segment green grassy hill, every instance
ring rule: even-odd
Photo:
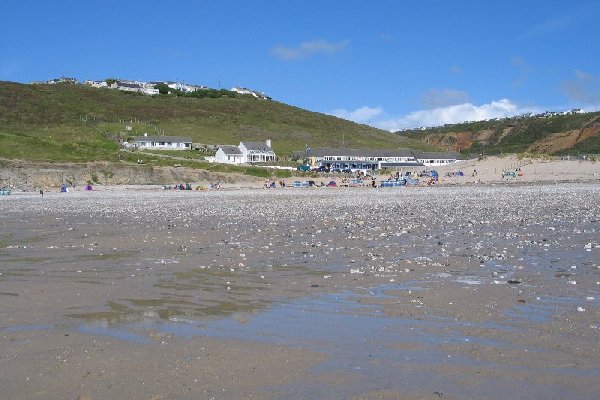
[[[431,149],[431,146],[417,140],[319,113],[311,112],[273,101],[255,99],[251,96],[237,95],[233,97],[203,98],[178,97],[170,95],[151,96],[114,90],[93,88],[80,85],[28,85],[0,81],[0,157],[12,159],[83,162],[98,160],[118,160],[118,141],[145,133],[190,136],[194,142],[209,144],[237,144],[241,141],[272,140],[274,149],[278,155],[287,155],[293,150],[302,150],[307,143],[314,148],[323,146],[361,148],[400,148]]]
[[[402,136],[409,138],[420,140],[425,143],[467,153],[480,153],[491,154],[528,152],[555,155],[572,154],[600,154],[600,112],[551,116],[545,117],[509,118],[493,121],[485,121],[455,124],[423,130],[416,130],[397,132]]]

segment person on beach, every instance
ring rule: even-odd
[[[39,194],[40,192],[41,197],[43,197],[44,193],[43,189],[40,189]]]

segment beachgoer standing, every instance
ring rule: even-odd
[[[44,193],[43,189],[40,189],[39,194],[40,192],[41,197],[43,197]]]

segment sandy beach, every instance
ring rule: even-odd
[[[308,188],[263,189],[259,180],[223,186],[232,190],[166,191],[157,186],[98,186],[92,191],[48,192],[42,197],[33,191],[0,197],[0,358],[0,397],[10,399],[293,399],[417,399],[596,398],[600,389],[600,163],[572,161],[532,162],[492,158],[439,169],[443,184],[435,186],[388,188]],[[504,180],[500,174],[507,168],[521,168],[523,175]],[[463,170],[466,176],[443,178],[445,171]]]
[[[0,187],[8,187],[13,189],[14,193],[27,192],[36,192],[42,189],[48,192],[57,191],[64,182],[69,185],[71,190],[83,190],[88,183],[92,184],[95,190],[152,190],[166,186],[189,183],[194,189],[198,187],[208,188],[217,182],[222,189],[264,188],[265,179],[245,175],[229,173],[215,173],[205,170],[125,164],[111,164],[102,162],[85,164],[33,163],[15,160],[2,160],[3,164],[0,170]],[[439,167],[418,167],[402,168],[402,174],[409,172],[417,174],[425,170],[437,170],[440,176],[439,185],[498,184],[502,183],[515,184],[578,182],[600,182],[600,162],[573,158],[565,159],[542,157],[518,157],[513,154],[500,157],[494,156],[462,161]],[[326,184],[333,180],[339,185],[351,183],[353,176],[339,173],[300,173],[294,170],[291,178],[271,178],[279,188],[279,181],[284,181],[290,187],[294,182],[311,180],[319,184]],[[395,171],[375,171],[374,176],[377,184],[395,174]],[[371,182],[370,179],[364,181],[364,186],[370,186]],[[505,176],[504,172],[514,172],[514,176]],[[426,179],[421,179],[422,184],[426,184]],[[464,176],[456,175],[460,171]]]

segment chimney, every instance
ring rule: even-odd
[[[270,148],[272,147],[272,143],[271,139],[267,139],[266,141],[266,145]]]

